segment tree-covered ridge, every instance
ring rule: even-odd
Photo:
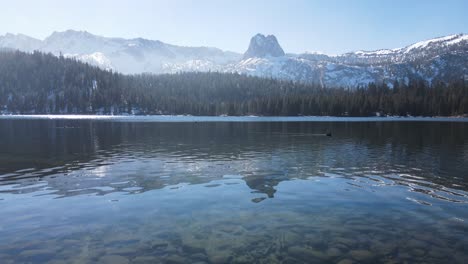
[[[318,86],[228,73],[188,73],[153,75],[149,74],[127,75],[103,70],[75,60],[37,52],[31,54],[22,52],[0,51],[0,110],[4,113],[53,113],[60,114],[81,113],[94,114],[98,113],[115,114],[131,113],[150,114],[234,115],[299,115],[368,116],[377,113],[396,115],[439,116],[462,115],[468,113],[468,84],[463,80],[454,80],[450,84],[440,83],[429,85],[422,80],[410,80],[408,85],[395,82],[393,90],[383,84],[371,84],[366,87],[358,87],[354,89],[333,88],[322,88]]]

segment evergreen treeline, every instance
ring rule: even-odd
[[[454,80],[451,84],[438,83],[431,86],[421,80],[411,80],[408,85],[395,82],[392,89],[383,84],[371,84],[353,89],[335,88],[322,88],[318,86],[228,73],[189,73],[154,75],[149,74],[127,75],[105,70],[74,60],[37,52],[31,54],[20,52],[0,51],[0,111],[4,113],[53,113],[57,114],[74,113],[86,113],[121,114],[125,113],[148,114],[234,115],[299,115],[368,116],[377,114],[439,116],[462,115],[468,113],[468,84],[463,80]]]

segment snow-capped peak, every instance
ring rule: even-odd
[[[452,35],[436,38],[418,42],[407,47],[402,49],[405,52],[409,52],[415,49],[421,49],[426,48],[431,45],[448,45],[455,44],[461,41],[466,40],[468,39],[468,35],[460,34],[456,34],[458,35]]]
[[[392,49],[384,49],[372,51],[359,51],[348,53],[343,55],[349,55],[366,56],[368,57],[373,56],[381,56],[398,55],[398,54],[402,55],[407,54],[412,52],[429,48],[442,48],[447,47],[451,45],[457,44],[463,41],[468,41],[468,34],[455,34],[457,35],[452,35],[430,39],[428,40],[418,42],[405,47]]]

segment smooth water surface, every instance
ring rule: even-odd
[[[259,120],[248,118],[221,122],[187,117],[177,122],[148,117],[142,119],[122,118],[15,118],[1,117],[0,122],[0,263],[311,263],[468,263],[468,123],[462,120],[397,120],[382,123],[379,119],[301,120]],[[333,137],[323,136],[330,131]]]

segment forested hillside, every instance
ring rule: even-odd
[[[17,51],[0,51],[0,112],[5,113],[34,113],[69,114],[73,113],[100,114],[181,114],[204,115],[298,115],[370,116],[378,113],[394,115],[437,116],[463,115],[468,113],[468,85],[463,79],[455,80],[448,84],[441,83],[430,85],[422,80],[410,80],[407,85],[395,82],[392,89],[383,84],[370,84],[366,87],[347,88],[331,87],[324,88],[317,86],[229,73],[188,73],[153,75],[149,74],[135,75],[126,75],[101,69],[75,60],[37,52],[30,54]]]

